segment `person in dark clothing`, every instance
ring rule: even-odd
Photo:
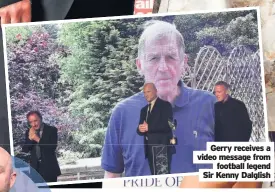
[[[215,141],[220,142],[246,142],[250,139],[252,131],[252,123],[249,116],[246,106],[243,102],[230,96],[229,95],[229,86],[225,81],[220,81],[215,84],[215,88],[214,93],[218,101],[215,104]],[[257,182],[259,181],[251,182],[199,182],[199,176],[185,176],[181,183],[180,188],[262,188],[263,182]]]
[[[249,141],[252,131],[252,123],[249,116],[246,106],[243,102],[230,96],[229,95],[229,86],[225,81],[220,81],[215,84],[215,95],[218,101],[215,105],[215,141],[230,142],[242,142]]]
[[[25,133],[25,142],[22,148],[22,151],[27,153],[30,152],[31,154],[31,158],[30,163],[31,167],[35,169],[43,178],[47,182],[56,182],[59,175],[61,175],[60,167],[59,167],[55,151],[57,146],[57,129],[44,123],[43,123],[41,114],[37,111],[32,111],[27,114],[28,122],[30,127]],[[31,178],[34,179],[36,178]]]
[[[169,126],[168,121],[173,121],[173,113],[171,104],[167,101],[162,100],[157,97],[157,89],[153,83],[146,83],[144,86],[144,93],[145,97],[149,104],[141,109],[139,124],[137,131],[138,135],[144,136],[144,142],[145,156],[148,160],[150,169],[152,175],[166,174],[170,174],[171,160],[172,156],[175,152],[175,146],[171,144],[173,144],[173,135],[172,130]],[[155,149],[160,146],[164,149],[164,156],[167,156],[167,162],[163,162],[162,166],[158,166],[160,163],[156,157]],[[166,167],[166,169],[163,168]]]

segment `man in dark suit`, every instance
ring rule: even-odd
[[[229,84],[223,81],[220,81],[215,84],[215,90],[214,92],[218,102],[215,103],[215,141],[224,142],[246,142],[250,139],[252,131],[252,123],[245,105],[242,101],[236,99],[229,96]],[[185,176],[181,183],[180,188],[262,188],[262,182],[200,182],[198,176]]]
[[[24,153],[31,152],[31,156],[30,163],[31,167],[35,169],[43,178],[47,182],[56,182],[59,175],[61,175],[60,167],[59,167],[55,151],[57,146],[57,129],[44,123],[43,123],[41,114],[37,111],[32,111],[27,114],[27,118],[30,128],[26,131],[25,136],[25,143],[22,149]]]
[[[229,95],[229,86],[225,81],[220,81],[215,84],[215,94],[218,101],[215,105],[215,141],[230,142],[244,142],[249,141],[252,131],[252,123],[249,116],[246,106],[243,102],[230,96]]]
[[[162,148],[164,157],[167,155],[167,161],[161,166],[167,166],[166,170],[163,174],[170,174],[170,169],[172,154],[176,153],[175,152],[175,147],[172,145],[173,141],[173,135],[172,130],[169,126],[168,121],[173,121],[173,116],[172,107],[170,103],[161,99],[157,97],[157,89],[153,83],[146,83],[144,86],[144,95],[149,104],[142,108],[140,115],[139,125],[137,129],[137,133],[142,136],[144,136],[145,157],[148,158],[150,170],[152,175],[160,174],[159,171],[160,168],[157,168],[157,164],[161,164],[161,162],[157,162],[156,154],[157,152],[157,147]]]

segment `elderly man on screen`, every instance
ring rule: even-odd
[[[150,82],[154,83],[158,91],[158,97],[163,100],[168,101],[172,104],[173,110],[173,116],[177,123],[177,128],[174,134],[177,138],[176,152],[171,163],[171,173],[180,173],[195,172],[202,168],[211,168],[211,165],[193,164],[193,151],[202,150],[206,150],[206,142],[214,140],[214,104],[216,100],[213,94],[205,91],[193,89],[186,87],[181,80],[181,77],[187,64],[185,52],[185,46],[183,37],[173,24],[161,21],[149,21],[139,40],[138,51],[138,57],[136,61],[137,68],[140,74],[144,76],[146,82]],[[109,122],[104,143],[101,166],[105,171],[105,178],[120,177],[124,171],[126,177],[151,175],[150,169],[144,153],[144,140],[136,132],[139,122],[140,110],[148,104],[142,92],[136,94],[118,103],[113,110]]]

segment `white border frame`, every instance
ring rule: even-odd
[[[261,22],[260,11],[259,7],[243,7],[241,8],[230,8],[215,10],[205,10],[182,12],[165,13],[145,14],[141,15],[119,16],[108,17],[94,18],[81,19],[63,20],[47,21],[39,22],[34,22],[11,24],[5,24],[2,26],[3,38],[4,63],[5,71],[6,87],[7,101],[7,105],[9,121],[9,131],[11,155],[15,156],[14,155],[13,136],[12,129],[11,110],[9,85],[8,64],[6,45],[7,47],[6,36],[6,27],[23,26],[30,26],[30,25],[34,26],[44,24],[51,24],[70,23],[88,21],[95,21],[112,20],[121,19],[140,18],[155,17],[185,15],[193,14],[216,13],[226,12],[239,11],[256,10],[257,12],[258,35],[260,56],[261,63],[261,67],[262,87],[263,101],[266,101],[264,73],[263,50],[261,28]],[[69,181],[55,182],[46,184],[50,186],[55,185],[77,184],[82,183],[103,182],[111,179],[105,178],[101,179],[85,180]],[[267,109],[266,102],[263,102],[264,106],[265,126],[265,131],[266,143],[269,139],[268,132]],[[157,175],[158,178],[164,177],[179,176],[185,176],[198,175],[198,172],[194,172],[190,173],[175,174],[161,175]],[[111,178],[112,180],[116,179],[120,180],[129,179],[135,179],[150,178],[150,177],[154,178],[157,176],[138,176],[134,177]]]

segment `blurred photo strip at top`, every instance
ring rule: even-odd
[[[45,21],[52,20],[75,19],[88,18],[101,17],[118,16],[127,15],[132,15],[134,8],[134,0],[102,0],[98,1],[84,0],[68,0],[64,1],[48,0],[38,0],[33,2],[32,10],[33,16],[33,21]]]
[[[154,0],[153,11],[153,13],[157,13],[174,12],[185,11],[204,10],[215,10],[227,8],[229,7],[229,3],[228,0],[181,0]]]
[[[99,1],[81,0],[68,0],[64,1],[50,0],[34,0],[36,1],[28,0],[1,0],[0,5],[0,15],[2,22],[5,21],[5,23],[14,23],[44,21],[56,20],[88,18],[99,17],[117,16],[128,15],[132,15],[134,11],[134,0],[103,0]],[[25,19],[13,19],[11,13],[11,9],[17,16],[20,11],[22,15],[24,15]]]
[[[154,3],[153,9],[153,13],[175,12],[184,11],[206,10],[213,10],[229,8],[248,7],[255,7],[260,6],[261,12],[261,17],[266,17],[271,14],[273,7],[274,0],[217,0],[164,0],[155,0]]]

